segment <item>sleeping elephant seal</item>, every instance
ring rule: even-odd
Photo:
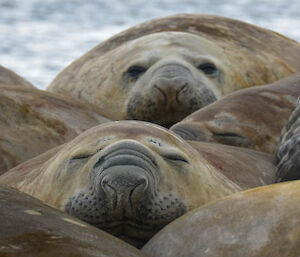
[[[11,87],[10,84],[6,86],[2,85],[0,93],[0,174],[22,162],[40,154],[56,146],[69,141],[85,130],[91,127],[109,121],[100,114],[99,111],[92,106],[78,102],[73,99],[68,99],[62,96],[32,88]]]
[[[300,93],[300,73],[295,74],[268,85],[250,88],[237,91],[190,115],[180,122],[171,127],[171,130],[185,139],[189,140],[213,142],[249,148],[273,154],[277,147],[281,131],[295,107],[297,99]]]
[[[135,257],[146,257],[146,255],[129,245],[114,237],[67,214],[52,208],[46,205],[40,201],[30,196],[11,188],[0,186],[0,214],[2,221],[0,225],[0,256],[5,257],[52,257],[56,256],[73,257],[122,257],[126,256]]]
[[[207,257],[239,257],[243,256],[252,257],[272,256],[273,257],[293,257],[300,256],[300,225],[299,221],[300,213],[300,207],[299,203],[300,195],[300,181],[295,181],[266,186],[253,189],[231,195],[225,198],[196,209],[181,217],[167,226],[149,241],[142,250],[150,257],[159,257],[163,256],[176,257],[196,256]]]
[[[162,127],[149,123],[129,121],[107,123],[91,128],[63,146],[53,155],[53,151],[47,156],[54,156],[41,165],[38,157],[9,171],[0,177],[0,183],[10,185],[70,214],[117,236],[138,247],[142,246],[147,240],[168,223],[192,209],[229,194],[257,186],[273,183],[275,179],[275,170],[269,155],[251,150],[222,145],[202,143],[195,143],[189,144]],[[44,154],[41,159],[46,159]]]
[[[148,121],[168,127],[181,120],[189,114],[229,93],[242,88],[270,83],[300,70],[300,46],[297,42],[266,29],[261,28],[242,22],[226,18],[208,15],[192,14],[181,14],[153,20],[140,24],[116,35],[100,44],[67,67],[56,77],[47,90],[70,96],[85,102],[91,103],[104,109],[108,118],[115,120],[131,119]]]
[[[0,65],[0,86],[5,86],[18,87],[35,88],[31,83],[26,80],[10,70]]]
[[[298,102],[296,107],[282,131],[279,144],[275,154],[275,161],[277,172],[277,182],[284,181],[300,179],[300,98],[299,96]],[[300,90],[298,95],[300,96]]]

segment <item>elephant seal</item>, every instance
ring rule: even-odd
[[[232,145],[249,148],[273,154],[277,147],[281,131],[295,107],[300,90],[300,73],[297,73],[273,83],[262,86],[239,90],[190,115],[170,128],[174,132],[187,140],[204,141]]]
[[[8,86],[8,85],[12,87],[20,87],[31,88],[35,88],[31,83],[26,80],[10,70],[0,65],[0,86]]]
[[[147,121],[169,127],[195,111],[227,94],[242,88],[270,83],[300,70],[300,63],[298,59],[300,52],[300,46],[297,42],[271,31],[239,21],[210,15],[192,14],[182,14],[152,20],[135,26],[116,35],[100,44],[63,70],[54,80],[46,90],[56,92],[98,106],[106,111],[107,117],[113,120],[119,120],[130,119]]]
[[[275,179],[275,168],[269,155],[251,150],[216,144],[186,142],[162,127],[149,123],[134,121],[122,121],[102,124],[86,131],[70,142],[61,147],[56,154],[50,153],[51,158],[42,164],[38,157],[9,171],[0,177],[0,183],[12,186],[37,198],[54,207],[65,211],[74,216],[117,236],[134,245],[140,247],[151,237],[164,226],[188,211],[204,204],[235,192],[258,186],[273,183]],[[45,160],[45,155],[41,158]]]
[[[274,156],[277,172],[277,182],[286,181],[300,179],[300,97],[299,97],[296,107],[282,131],[279,144]],[[300,96],[300,90],[298,95]]]
[[[40,154],[56,146],[66,142],[72,139],[85,130],[91,127],[110,120],[102,116],[94,107],[52,93],[30,88],[12,87],[8,85],[6,87],[1,85],[0,96],[0,174],[22,162]]]
[[[150,257],[155,257],[166,256],[173,257],[194,256],[213,257],[218,256],[227,257],[239,257],[243,256],[252,257],[270,256],[275,257],[292,257],[300,255],[300,226],[299,222],[300,212],[299,200],[300,196],[300,181],[294,181],[261,187],[237,193],[202,207],[196,209],[184,215],[167,226],[150,240],[144,247],[142,251]]]
[[[27,256],[34,257],[72,256],[81,257],[97,257],[102,256],[121,257],[125,256],[138,257],[147,257],[142,252],[114,237],[100,230],[62,212],[52,208],[46,205],[40,201],[30,196],[11,188],[0,186],[0,215],[3,220],[0,225],[0,256],[11,257],[23,257]]]

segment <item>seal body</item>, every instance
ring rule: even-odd
[[[11,188],[0,186],[0,214],[4,222],[1,222],[0,229],[0,255],[8,257],[22,256],[43,257],[64,256],[91,257],[108,256],[117,257],[124,256],[141,257],[146,255],[116,238],[77,219],[44,204],[40,201],[30,196]]]
[[[167,226],[156,235],[146,244],[142,250],[150,257],[167,256],[173,257],[194,256],[205,256],[209,257],[218,256],[238,257],[242,256],[257,257],[265,256],[282,257],[298,256],[300,253],[300,227],[299,222],[300,208],[298,203],[300,195],[300,181],[281,183],[253,189],[234,194],[210,204],[196,209],[181,217]]]
[[[88,128],[107,121],[97,110],[87,104],[78,103],[74,100],[67,99],[55,94],[32,88],[6,86],[2,85],[0,92],[0,165],[0,174],[22,162],[40,154],[54,147],[70,140]]]
[[[187,140],[204,141],[238,146],[257,150],[273,154],[277,147],[281,131],[295,107],[300,90],[300,73],[296,73],[271,84],[239,90],[190,115],[180,122],[172,126],[171,130],[182,137]]]
[[[275,179],[275,169],[271,161],[271,157],[266,154],[230,146],[194,142],[188,143],[178,137],[162,127],[149,123],[129,121],[123,121],[103,124],[89,129],[70,142],[48,153],[22,164],[1,176],[0,183],[13,186],[51,205],[123,239],[139,248],[151,237],[167,224],[188,211],[202,205],[235,192],[262,185],[273,183]]]
[[[284,181],[300,179],[300,96],[296,107],[282,131],[279,144],[274,156],[277,172],[277,182]]]
[[[26,80],[10,70],[0,65],[0,86],[20,87],[33,88],[35,88],[31,83]]]
[[[300,47],[298,43],[271,31],[238,21],[217,16],[193,14],[183,14],[152,20],[138,25],[116,35],[100,44],[70,65],[56,77],[47,90],[70,96],[85,102],[91,103],[105,110],[108,118],[115,120],[132,119],[149,121],[168,127],[195,111],[227,94],[242,88],[270,83],[299,70],[300,66],[297,56],[300,51]]]

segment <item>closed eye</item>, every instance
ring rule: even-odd
[[[189,164],[189,161],[184,157],[181,155],[172,153],[170,154],[164,154],[163,157],[168,160],[182,162]]]
[[[79,160],[88,158],[92,156],[94,154],[89,154],[87,155],[79,155],[75,156],[69,160],[72,160],[70,161],[75,160]]]
[[[92,156],[96,153],[102,150],[102,148],[98,149],[95,153],[87,154],[80,154],[71,158],[70,160],[72,161],[73,160],[81,160],[86,159]]]

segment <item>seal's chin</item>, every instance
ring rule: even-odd
[[[99,228],[117,237],[138,248],[140,248],[154,235],[162,228],[154,229],[152,228],[154,227],[140,225],[136,223],[133,221],[128,220],[126,221],[114,222],[110,224],[107,224],[107,226]]]

